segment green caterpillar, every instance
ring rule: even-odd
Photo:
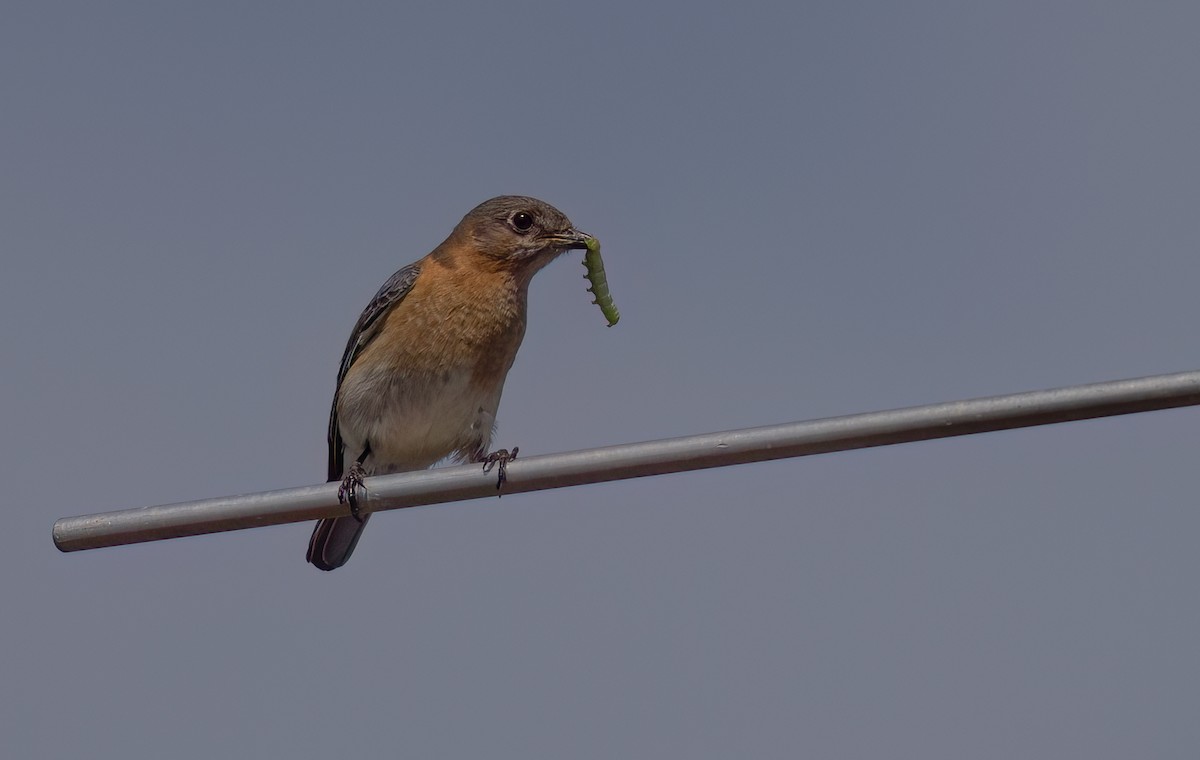
[[[587,271],[585,278],[592,284],[587,290],[595,296],[593,303],[599,306],[610,327],[617,323],[620,316],[611,296],[600,252],[600,243],[597,238],[589,237],[586,243],[586,252],[584,256],[583,263]]]

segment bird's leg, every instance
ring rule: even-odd
[[[507,463],[516,459],[519,451],[519,447],[514,447],[510,453],[507,449],[501,449],[482,456],[480,460],[483,462],[483,472],[490,472],[498,463],[498,478],[496,488],[500,491],[507,479]]]
[[[339,503],[344,503],[348,501],[351,515],[361,524],[363,520],[358,509],[356,492],[359,487],[364,487],[365,470],[363,464],[371,450],[369,442],[367,442],[362,453],[349,468],[338,490]]]

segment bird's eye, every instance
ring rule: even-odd
[[[525,212],[518,212],[512,216],[511,221],[512,226],[519,232],[526,232],[533,226],[534,222],[533,216]]]

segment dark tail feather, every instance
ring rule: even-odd
[[[352,517],[343,517],[322,519],[317,523],[310,540],[307,555],[307,561],[322,570],[331,571],[345,564],[353,552],[371,513],[363,514],[361,522]]]

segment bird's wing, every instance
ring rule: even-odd
[[[410,292],[420,272],[419,261],[397,271],[385,282],[360,315],[346,346],[339,371],[330,416],[328,435],[328,481],[340,480],[343,476],[344,444],[339,431],[337,411],[337,402],[343,380],[352,365],[378,333],[382,323],[382,318]]]

